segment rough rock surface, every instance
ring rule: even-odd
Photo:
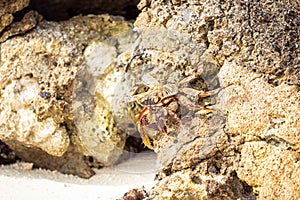
[[[42,21],[34,30],[24,35],[11,38],[1,44],[0,83],[1,110],[0,133],[0,139],[8,145],[15,152],[17,156],[27,161],[32,162],[38,167],[44,167],[78,175],[82,177],[90,177],[93,173],[85,162],[85,156],[94,157],[95,162],[99,162],[103,165],[109,165],[115,162],[122,153],[126,137],[114,124],[111,112],[111,101],[103,98],[112,94],[107,91],[113,92],[113,84],[106,85],[109,79],[111,84],[117,81],[113,77],[116,72],[112,69],[116,64],[116,57],[124,51],[131,40],[132,34],[128,34],[132,29],[131,24],[126,22],[121,18],[106,15],[100,16],[77,16],[67,21],[57,22]],[[80,98],[75,95],[83,89],[87,95]],[[82,77],[82,71],[88,74],[92,71],[92,76]],[[106,49],[110,49],[110,53],[103,55]],[[90,126],[82,127],[87,121]]]
[[[300,175],[299,152],[284,149],[273,144],[268,143],[260,141],[255,142],[249,142],[243,145],[241,153],[241,160],[239,164],[238,172],[238,176],[249,184],[254,186],[254,192],[258,195],[259,199],[300,199],[299,188],[300,188],[299,179]]]
[[[149,193],[151,199],[221,199],[298,199],[300,194],[297,181],[300,177],[299,172],[299,82],[300,78],[299,43],[300,6],[298,1],[220,1],[216,0],[200,1],[168,1],[158,0],[154,1],[142,0],[139,5],[142,12],[134,23],[141,35],[141,41],[132,54],[133,58],[130,62],[128,72],[132,74],[138,74],[136,68],[141,68],[141,72],[149,73],[159,80],[163,81],[159,74],[168,71],[179,72],[182,76],[177,81],[195,72],[198,64],[204,62],[201,81],[190,83],[190,88],[208,90],[234,83],[220,92],[216,99],[212,98],[208,101],[217,111],[207,115],[196,114],[192,119],[187,116],[181,116],[181,125],[177,132],[166,135],[148,132],[149,136],[153,140],[160,164],[161,170],[158,176],[159,182]],[[178,48],[187,54],[178,53]],[[167,75],[164,80],[171,80]],[[161,69],[155,73],[155,68]]]
[[[282,82],[287,82],[291,84],[299,84],[298,73],[299,75],[299,25],[300,21],[299,12],[299,1],[291,1],[285,0],[273,2],[267,1],[218,1],[213,0],[203,1],[196,1],[192,0],[184,1],[164,1],[160,0],[152,1],[142,0],[138,7],[143,10],[134,24],[139,28],[148,27],[165,28],[178,31],[189,34],[200,42],[205,44],[208,49],[208,52],[215,56],[221,65],[226,60],[235,60],[242,66],[247,67],[260,74],[264,74],[267,80],[274,84],[278,84]]]
[[[299,170],[300,168],[299,158],[300,160],[299,132],[300,128],[299,124],[300,120],[299,106],[300,95],[298,86],[282,84],[277,86],[272,85],[266,82],[261,76],[231,62],[226,62],[221,69],[219,75],[221,81],[225,83],[236,79],[240,81],[241,85],[227,90],[223,94],[227,100],[227,106],[228,114],[226,126],[226,131],[232,140],[241,146],[241,159],[239,162],[237,172],[238,177],[253,186],[253,190],[258,194],[260,199],[298,199],[300,195],[299,190],[300,186],[297,180],[300,178]]]
[[[140,188],[136,188],[131,190],[124,194],[123,198],[121,199],[124,200],[140,200],[147,199],[148,197],[147,193],[144,187]]]
[[[1,102],[0,139],[15,151],[16,155],[39,166],[88,177],[93,173],[85,162],[85,156],[90,156],[103,164],[110,164],[118,158],[123,148],[126,136],[116,125],[127,123],[129,116],[122,116],[125,108],[110,92],[112,88],[125,87],[120,97],[136,84],[153,82],[152,77],[161,84],[169,84],[179,90],[183,89],[178,82],[198,71],[202,76],[184,85],[194,89],[208,91],[231,84],[214,97],[199,99],[189,96],[189,99],[203,106],[211,106],[215,111],[208,113],[195,112],[185,108],[183,102],[179,102],[173,110],[174,117],[164,116],[169,105],[158,106],[159,115],[151,116],[153,121],[167,117],[166,124],[170,134],[161,134],[155,130],[147,129],[147,134],[152,141],[160,163],[159,182],[146,194],[152,199],[300,199],[299,184],[300,175],[299,166],[300,149],[299,142],[299,91],[300,77],[299,44],[300,8],[299,1],[283,0],[278,1],[214,0],[199,1],[191,0],[142,0],[138,6],[142,13],[138,16],[135,25],[141,35],[133,51],[119,57],[119,62],[123,64],[127,72],[123,77],[107,60],[116,57],[126,50],[117,39],[106,40],[116,33],[130,29],[128,24],[116,18],[93,16],[79,17],[63,22],[41,22],[39,26],[31,32],[19,37],[8,38],[19,33],[24,34],[28,29],[15,29],[2,33],[2,39],[7,41],[1,44],[0,92]],[[5,4],[7,12],[0,11],[1,21],[0,31],[4,29],[12,22],[12,14],[26,6],[29,1],[9,1],[13,4]],[[131,118],[136,118],[143,107],[135,102],[131,102]],[[32,20],[28,27],[32,28],[40,20],[37,14],[36,21]],[[138,92],[143,92],[154,85],[147,85]],[[134,190],[130,193],[134,199],[139,191]],[[97,56],[105,54],[103,60],[97,60]],[[126,38],[124,43],[132,43]],[[177,92],[178,97],[184,92]],[[111,119],[117,117],[117,122]]]
[[[32,29],[41,21],[43,17],[37,12],[35,11],[30,11],[24,15],[21,21],[17,22],[15,22],[8,27],[7,30],[3,31],[2,36],[1,34],[0,42],[3,42],[9,38],[15,35],[23,34]]]
[[[15,0],[11,1],[1,1],[0,4],[0,34],[4,28],[11,24],[14,18],[13,15],[13,13],[17,13],[16,12],[21,10],[29,5],[30,0]]]
[[[295,85],[282,84],[275,86],[266,82],[262,75],[252,72],[232,62],[226,62],[221,69],[219,75],[220,81],[224,84],[236,80],[240,80],[240,85],[226,89],[223,95],[227,102],[225,102],[228,112],[226,131],[232,135],[233,137],[237,135],[241,137],[246,141],[254,141],[252,140],[263,141],[273,144],[285,149],[300,152],[300,138],[299,131],[300,121],[299,102],[300,98],[299,87]]]
[[[0,3],[0,22],[1,20],[0,29],[0,42],[3,42],[9,38],[15,35],[23,34],[28,31],[34,28],[42,19],[43,18],[38,12],[34,11],[30,11],[23,15],[21,20],[13,22],[14,18],[13,14],[21,10],[29,5],[29,0],[18,0],[14,1],[4,1]]]

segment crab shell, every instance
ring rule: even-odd
[[[166,102],[165,100],[166,100],[170,97],[172,97],[178,94],[178,87],[174,84],[168,84],[164,85],[160,85],[153,87],[155,88],[151,88],[146,92],[141,94],[142,96],[142,97],[137,99],[137,101],[140,105],[145,106],[162,106],[167,103]]]

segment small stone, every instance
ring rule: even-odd
[[[144,200],[148,199],[148,197],[147,192],[146,192],[144,187],[136,189],[133,189],[125,193],[122,199],[123,200]]]

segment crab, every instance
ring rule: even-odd
[[[146,130],[153,130],[165,134],[169,134],[171,128],[166,125],[167,121],[171,119],[172,123],[179,124],[180,122],[180,106],[184,106],[189,110],[201,111],[205,113],[209,113],[214,111],[214,109],[196,104],[192,103],[187,96],[192,96],[201,99],[218,94],[223,89],[233,84],[229,84],[225,86],[206,92],[186,87],[184,85],[200,77],[202,73],[201,66],[200,64],[197,71],[183,79],[176,84],[161,84],[152,76],[149,73],[142,77],[142,83],[135,85],[132,89],[131,96],[124,101],[128,103],[136,102],[143,108],[136,120],[137,126],[143,142],[149,149],[154,149]]]

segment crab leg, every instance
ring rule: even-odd
[[[184,93],[188,95],[194,96],[198,96],[199,98],[203,98],[215,95],[219,93],[223,88],[219,88],[214,90],[208,91],[207,92],[201,91],[191,88],[184,88],[182,89],[183,93]]]
[[[184,106],[188,108],[190,110],[196,110],[205,111],[205,113],[209,113],[214,111],[214,109],[209,108],[198,105],[193,103],[186,97],[182,95],[181,94],[178,98],[180,103]]]
[[[231,83],[227,85],[216,89],[215,90],[207,91],[208,92],[201,91],[191,88],[184,88],[182,89],[183,93],[193,96],[198,96],[199,98],[203,98],[215,95],[217,94],[222,90],[236,83]]]
[[[154,148],[152,144],[151,143],[150,139],[146,133],[145,128],[145,127],[149,125],[149,117],[150,111],[148,107],[145,107],[141,112],[137,120],[138,130],[141,136],[143,142],[148,148],[153,150]]]
[[[140,133],[142,140],[146,147],[148,147],[148,148],[153,150],[154,148],[152,144],[151,143],[150,139],[145,132],[145,127],[142,127]]]
[[[179,85],[184,84],[196,79],[202,75],[203,71],[203,63],[200,63],[198,66],[198,67],[197,71],[183,79],[179,82]]]

